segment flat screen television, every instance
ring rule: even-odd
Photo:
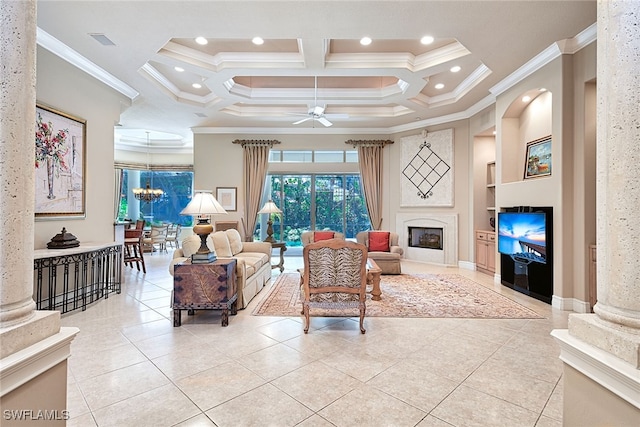
[[[525,263],[535,262],[539,263],[546,264],[547,253],[546,248],[546,234],[547,230],[546,215],[544,212],[498,212],[498,249],[499,253],[510,256],[514,261]]]

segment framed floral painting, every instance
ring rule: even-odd
[[[72,116],[43,105],[37,103],[36,108],[35,139],[35,168],[36,172],[35,207],[35,213],[36,219],[40,219],[56,217],[85,217],[85,179],[86,121]]]

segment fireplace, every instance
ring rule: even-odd
[[[399,243],[404,251],[403,257],[408,260],[425,262],[449,266],[458,266],[458,238],[457,225],[458,219],[457,214],[449,214],[426,212],[418,212],[414,213],[396,213],[396,231],[399,236]],[[438,237],[426,236],[422,239],[425,244],[421,246],[415,246],[419,245],[422,234],[437,234],[440,238],[440,244],[437,249],[434,244]],[[413,235],[413,229],[426,231],[416,231],[417,235]]]
[[[443,250],[443,228],[429,227],[422,227],[408,226],[408,246],[410,247],[430,249]]]

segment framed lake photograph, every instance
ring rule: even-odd
[[[552,140],[551,135],[543,138],[527,143],[526,152],[526,158],[524,179],[547,176],[550,176],[552,172]]]
[[[42,219],[58,217],[84,217],[85,213],[86,121],[46,106],[37,103],[36,108],[35,139],[35,167],[36,171],[35,182],[35,219]]]

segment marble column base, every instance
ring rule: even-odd
[[[16,325],[0,329],[0,340],[2,343],[0,350],[0,360],[6,357],[58,333],[61,325],[60,320],[60,312],[56,311],[34,311],[34,315],[27,321]]]
[[[610,425],[622,426],[635,425],[640,416],[640,371],[624,361],[571,335],[568,330],[554,330],[551,334],[559,344],[561,351],[560,358],[565,365],[563,377],[564,384],[563,425],[593,426]]]
[[[640,332],[638,329],[626,327],[603,320],[594,314],[571,314],[569,318],[568,330],[570,335],[607,352],[618,358],[623,360],[636,369],[640,369]]]

